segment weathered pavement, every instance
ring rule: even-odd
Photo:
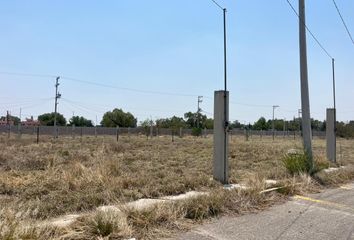
[[[252,239],[295,239],[306,240],[310,239],[319,240],[334,239],[338,240],[342,239],[349,240],[354,239],[354,184],[349,184],[337,189],[330,189],[318,194],[313,194],[306,196],[296,196],[290,201],[282,205],[275,206],[266,211],[256,214],[252,214],[239,217],[225,217],[218,219],[211,223],[200,226],[190,232],[184,233],[174,239],[200,239],[211,240]]]

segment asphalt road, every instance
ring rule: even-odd
[[[354,184],[349,184],[337,189],[330,189],[318,194],[314,194],[305,196],[296,196],[290,201],[282,205],[275,206],[266,211],[255,214],[246,215],[239,217],[224,217],[207,224],[198,227],[189,232],[179,235],[174,239],[188,239],[192,240],[196,239],[209,240],[229,240],[233,239],[244,240],[260,239],[271,240],[275,239],[326,240],[326,239],[347,240],[354,239]]]

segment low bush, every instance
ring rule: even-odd
[[[291,175],[297,175],[297,174],[310,172],[312,170],[309,162],[309,158],[307,154],[305,153],[289,153],[284,156],[283,160],[282,160],[285,167]]]

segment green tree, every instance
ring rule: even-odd
[[[347,124],[343,122],[337,122],[336,126],[337,128],[337,136],[345,138],[354,138],[354,123],[352,120],[351,122]]]
[[[117,109],[117,108],[112,111],[106,112],[103,116],[103,118],[101,122],[101,125],[105,127],[118,127],[116,126],[123,127],[136,127],[137,125],[137,119],[129,112],[125,113],[122,109]]]
[[[207,117],[206,115],[198,113],[196,113],[188,112],[184,114],[185,122],[189,128],[197,128],[198,126],[198,120],[199,122],[199,128],[204,129],[202,128],[213,129],[213,119]]]
[[[235,121],[231,123],[230,128],[235,129],[233,128],[238,129],[244,128],[244,125],[242,124],[237,120],[235,120]]]
[[[197,116],[198,114],[190,112],[188,112],[184,114],[184,118],[186,123],[188,127],[193,128],[197,127]]]
[[[151,126],[154,126],[154,121],[151,119],[147,119],[145,120],[141,122],[140,121],[140,125],[143,129],[144,127],[145,134],[148,136],[150,134],[150,130]]]
[[[177,117],[178,116],[174,116],[170,118],[160,119],[159,118],[156,122],[156,126],[160,127],[161,128],[168,128],[172,129],[177,130],[181,128],[186,128],[187,126],[187,125],[183,118]]]
[[[324,129],[324,122],[318,120],[312,119],[311,120],[311,126],[313,130],[320,131]]]
[[[301,120],[300,118],[294,118],[294,119],[289,121],[288,124],[288,130],[293,131],[298,131],[300,130],[300,126]]]
[[[255,130],[267,130],[269,129],[269,125],[264,117],[261,117],[258,121],[254,123],[253,128]]]
[[[206,129],[213,129],[214,125],[214,120],[210,118],[207,118],[203,124]]]
[[[67,125],[71,126],[74,125],[80,127],[93,127],[93,123],[92,121],[85,118],[81,116],[82,117],[78,116],[74,116],[69,120],[69,124]]]
[[[54,122],[55,114],[54,112],[52,113],[46,113],[39,116],[38,117],[39,122],[40,120],[41,125],[50,126],[54,126]],[[65,126],[66,124],[66,120],[64,116],[62,114],[58,113],[57,112],[56,118],[57,122],[57,126]]]

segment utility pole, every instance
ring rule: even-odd
[[[227,90],[227,43],[226,22],[226,17],[227,9],[223,7],[223,17],[224,37],[224,165],[223,163],[224,168],[225,184],[228,184],[228,154],[228,149],[229,141],[228,137],[229,125],[229,94]]]
[[[275,128],[274,119],[275,121],[274,117],[275,113],[275,109],[279,107],[278,105],[274,105],[272,106],[273,110],[272,125],[272,130],[273,142],[275,138]]]
[[[197,127],[199,130],[199,125],[200,125],[199,121],[201,109],[200,107],[200,103],[204,102],[203,101],[202,98],[204,97],[202,96],[198,96],[198,102],[197,107],[198,105],[197,110]]]
[[[327,147],[326,145],[327,153],[327,159],[333,162],[336,162],[336,110],[335,79],[335,61],[332,57],[332,63],[333,83],[333,108],[328,108],[326,114],[326,141]]]
[[[309,96],[308,77],[307,54],[306,29],[305,6],[305,0],[299,0],[299,35],[300,55],[301,89],[302,118],[302,130],[304,149],[308,157],[309,164],[310,168],[311,173],[314,167],[313,163],[312,146],[312,136],[310,110]]]
[[[61,95],[58,91],[58,86],[60,85],[59,82],[60,77],[58,76],[56,79],[55,90],[56,88],[55,93],[55,107],[54,124],[54,137],[56,138],[58,137],[57,124],[57,110],[58,100],[61,96]]]
[[[227,10],[219,5],[215,0],[211,0],[223,11],[223,35],[224,39],[223,43],[224,47],[223,51],[224,55],[224,90],[214,92],[214,135],[213,133],[214,151],[213,174],[214,178],[224,184],[228,184],[228,180],[229,176],[228,171],[229,164],[228,163],[228,149],[229,141],[228,137],[229,127],[229,93],[227,90],[227,45],[226,22],[226,16]]]
[[[334,162],[336,162],[336,133],[337,131],[336,124],[337,126],[336,121],[336,92],[335,75],[335,60],[336,59],[332,58],[332,64],[333,82],[333,97],[334,119]]]

